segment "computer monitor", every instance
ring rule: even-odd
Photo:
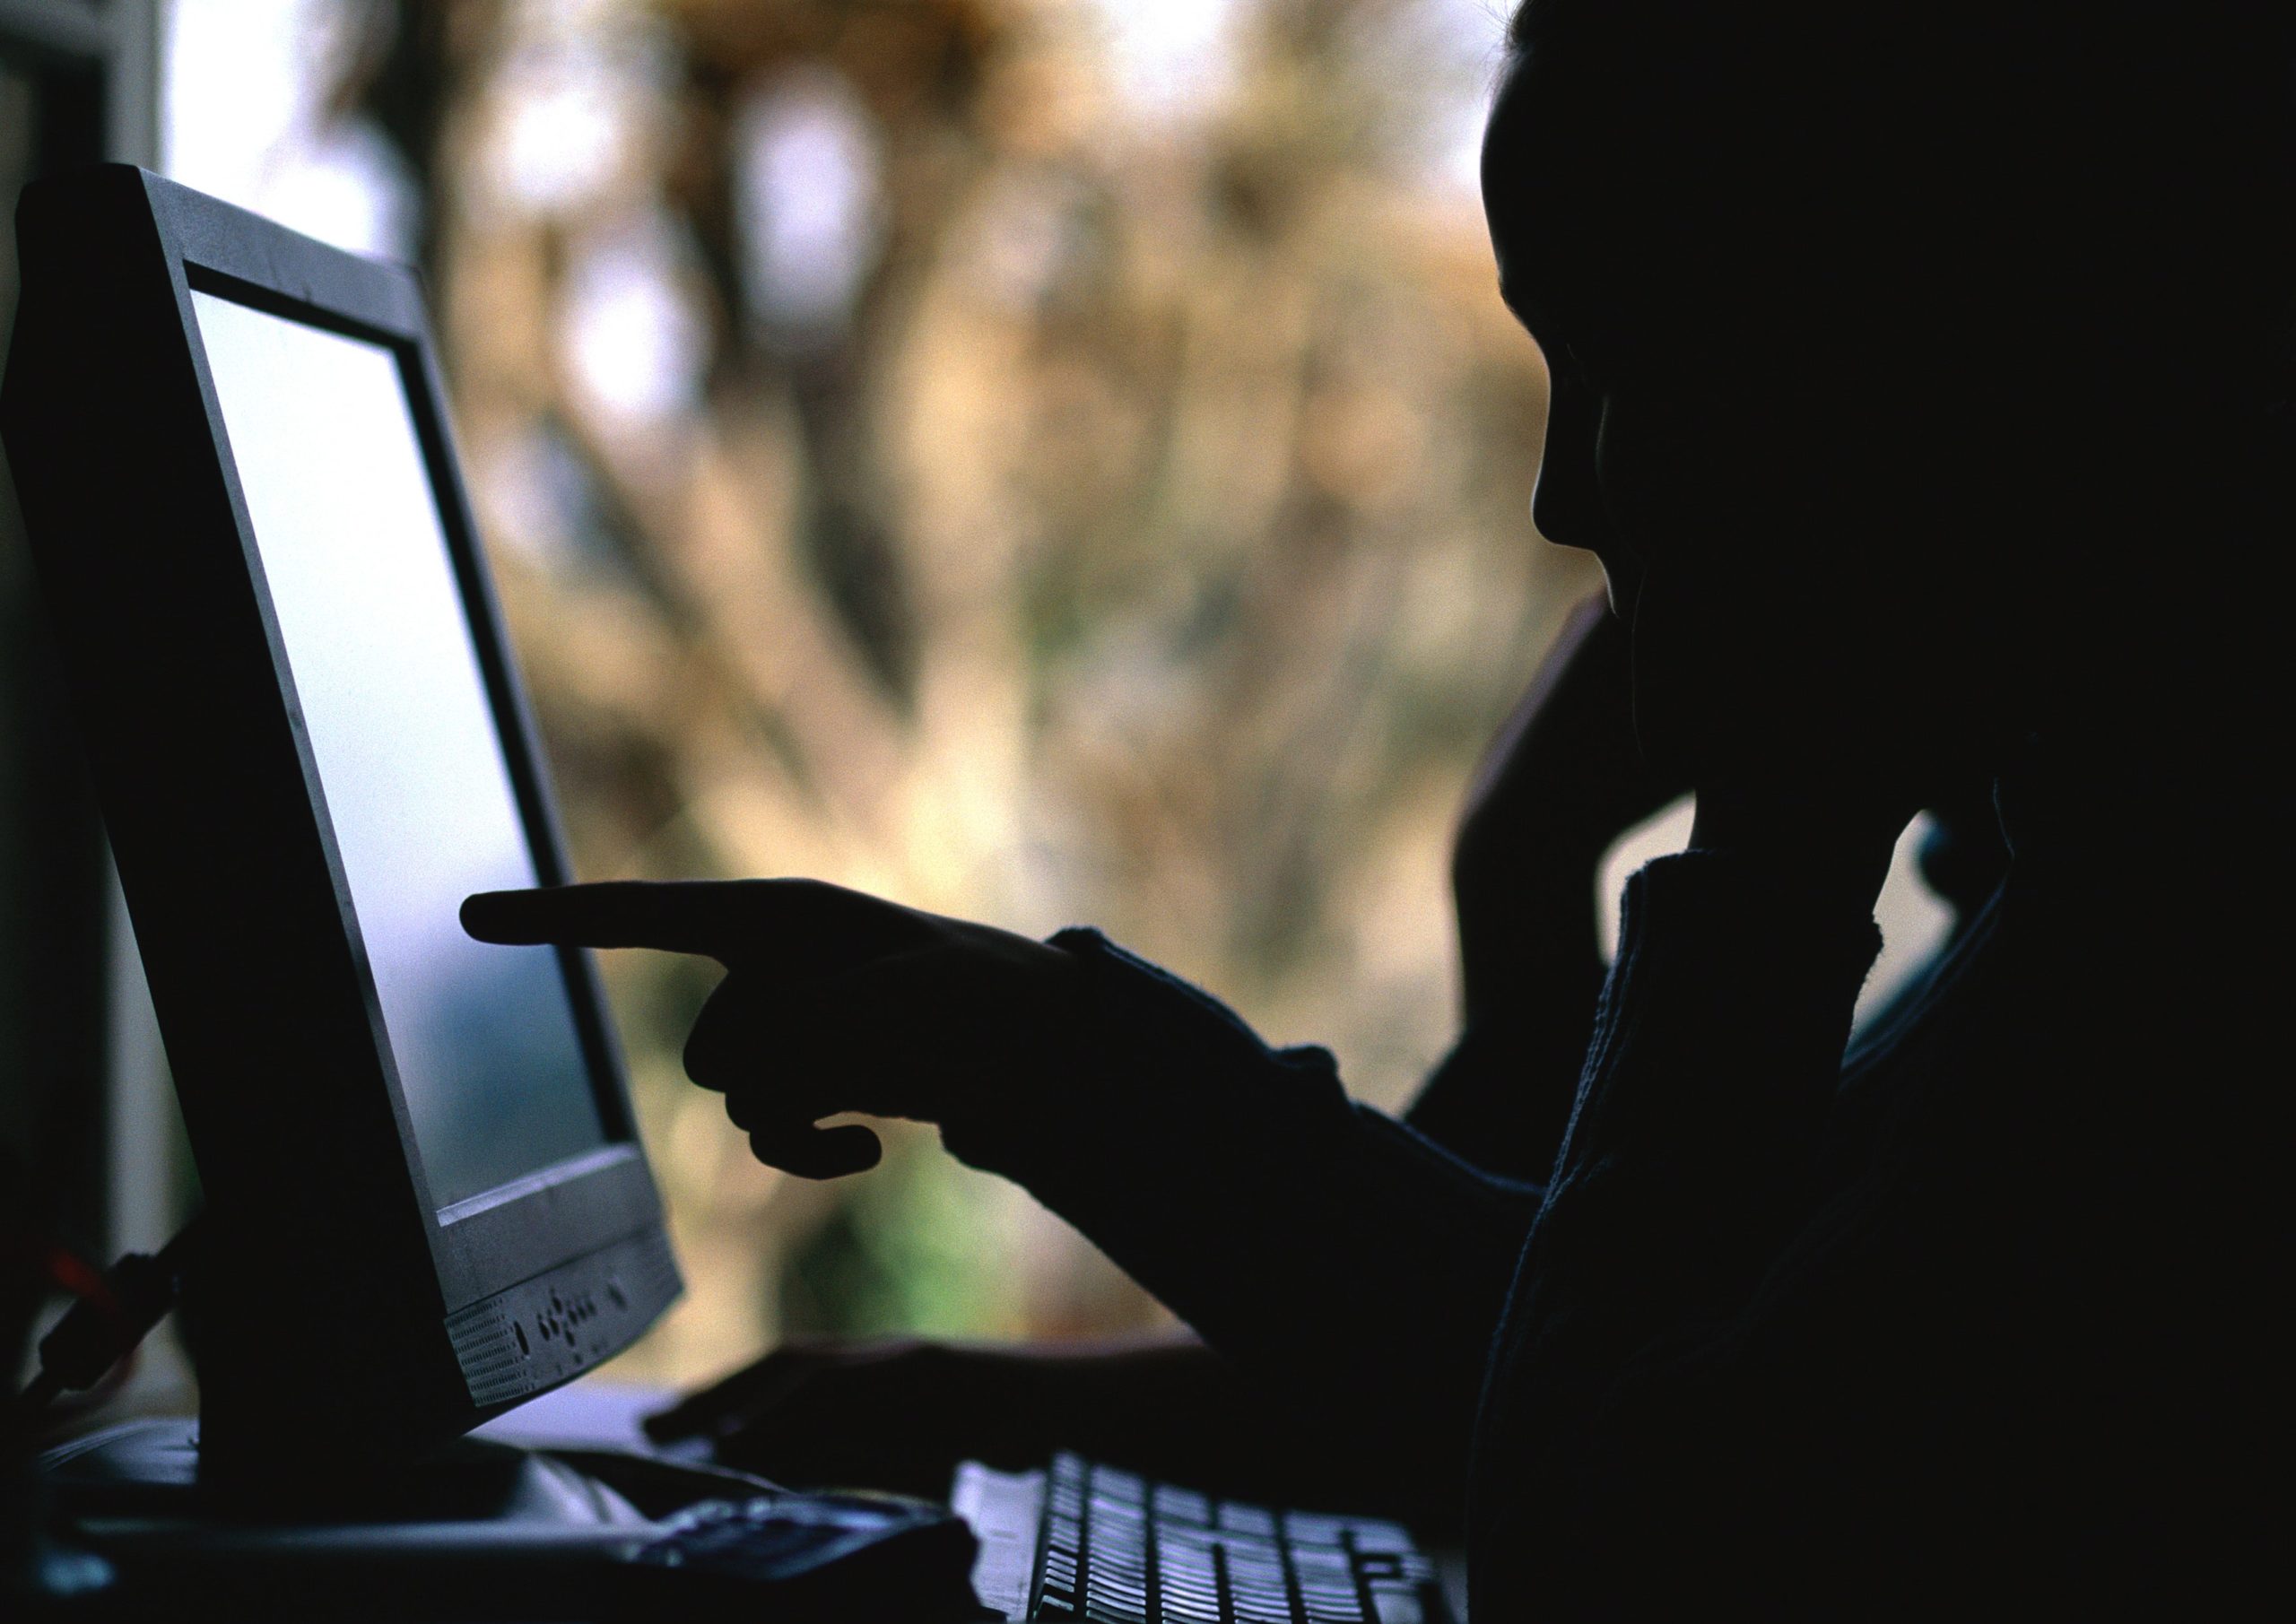
[[[22,296],[0,404],[0,422],[204,1186],[207,1219],[188,1326],[201,1384],[203,1453],[226,1462],[410,1455],[596,1365],[639,1335],[680,1288],[595,972],[581,952],[481,946],[458,928],[457,907],[472,891],[568,879],[542,769],[454,456],[417,280],[411,271],[337,250],[134,168],[109,166],[28,187],[17,211]]]

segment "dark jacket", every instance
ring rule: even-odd
[[[1686,1615],[1725,1600],[1839,1616],[2113,1603],[2233,1579],[2286,1524],[2284,1417],[2284,1073],[2269,1041],[2284,957],[2257,926],[2278,894],[2279,863],[2252,849],[2191,851],[2188,832],[2055,803],[2039,769],[2003,791],[2009,872],[1913,990],[1849,1048],[1853,1003],[1880,942],[1864,906],[1813,890],[1792,870],[1708,851],[1657,860],[1628,883],[1619,952],[1587,1036],[1581,992],[1525,987],[1519,1017],[1465,1034],[1407,1125],[1349,1101],[1324,1050],[1269,1048],[1222,1004],[1088,932],[1057,938],[1096,965],[1109,1060],[1074,1100],[951,1145],[961,1157],[1020,1179],[1274,1394],[1356,1428],[1393,1468],[1467,1483],[1474,1619]]]

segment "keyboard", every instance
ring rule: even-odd
[[[1386,1521],[1279,1509],[1224,1500],[1063,1453],[1044,1471],[1011,1473],[969,1463],[959,1467],[951,1501],[981,1542],[973,1584],[984,1604],[1012,1620],[1091,1620],[1095,1624],[1452,1624],[1433,1565],[1400,1525]]]

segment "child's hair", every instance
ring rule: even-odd
[[[1508,46],[1540,61],[1539,95],[1561,100],[1575,139],[1566,160],[1607,198],[1604,225],[1680,263],[1683,241],[1709,245],[1713,274],[1758,287],[1824,256],[1912,314],[1928,308],[1959,329],[1971,313],[2004,330],[2055,331],[2076,348],[2104,334],[2128,363],[2286,372],[2296,275],[2296,6],[2229,0],[1526,0],[1509,20]],[[1655,221],[1677,233],[1645,245],[1635,234]]]

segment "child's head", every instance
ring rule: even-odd
[[[1504,291],[1547,355],[1554,386],[1535,517],[1549,539],[1596,551],[1637,632],[1639,701],[1648,743],[1693,742],[1716,690],[1757,705],[1785,685],[1834,687],[1846,723],[1874,713],[1967,738],[1973,720],[2017,725],[2038,660],[2060,668],[2099,621],[2132,612],[2118,587],[2164,522],[2209,527],[2195,484],[2221,499],[2255,470],[2232,456],[2285,391],[2296,250],[2291,9],[2227,0],[2043,4],[2039,0],[1530,0],[1517,17],[1484,145],[1483,193]]]

